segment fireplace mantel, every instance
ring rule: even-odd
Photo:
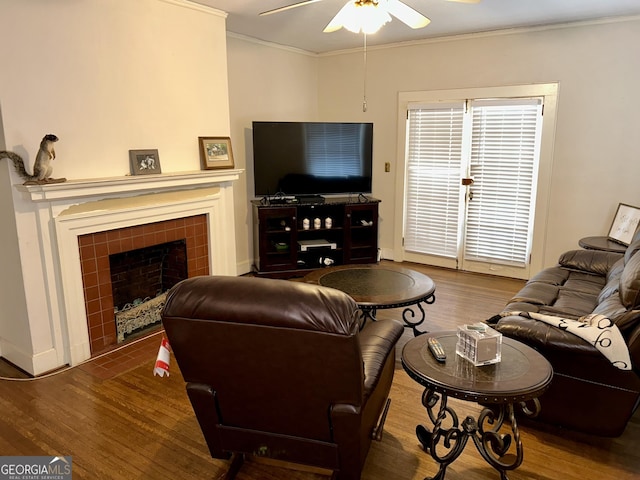
[[[204,186],[237,180],[243,171],[238,169],[230,170],[213,170],[195,171],[148,175],[127,176],[77,180],[70,180],[65,182],[36,185],[16,185],[17,190],[27,194],[33,202],[46,202],[77,199],[84,197],[100,196],[112,194],[133,193],[137,194],[161,190],[172,190]]]
[[[78,237],[88,233],[101,232],[206,214],[209,256],[209,273],[217,275],[237,275],[233,195],[233,184],[244,170],[227,170],[212,170],[78,180],[39,185],[14,185],[13,194],[19,257],[18,270],[4,273],[13,276],[16,289],[7,334],[0,338],[0,355],[33,375],[38,375],[66,365],[76,365],[91,357],[83,289]]]

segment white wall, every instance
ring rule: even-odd
[[[362,51],[352,51],[326,55],[319,58],[319,115],[321,120],[343,119],[375,122],[373,195],[382,199],[380,245],[385,249],[393,248],[394,229],[401,228],[401,219],[394,216],[399,193],[395,189],[395,169],[397,146],[397,109],[399,92],[538,83],[559,82],[559,103],[544,266],[555,264],[560,253],[577,246],[579,238],[590,235],[606,235],[619,202],[640,206],[640,148],[638,144],[640,100],[637,94],[640,77],[640,18],[621,21],[453,38],[388,48],[370,48],[368,52],[367,83],[368,112],[362,113],[363,77]],[[388,160],[392,165],[391,173],[384,173],[384,164]]]
[[[200,170],[198,136],[226,136],[230,135],[225,14],[184,0],[32,0],[26,1],[0,0],[0,66],[0,107],[5,147],[19,154],[31,165],[42,137],[49,132],[59,136],[53,176],[71,179],[100,178],[129,174],[129,149],[158,149],[163,173]],[[58,306],[43,300],[33,309],[34,299],[45,299],[51,272],[36,279],[22,277],[21,266],[30,265],[45,271],[51,264],[33,252],[34,235],[55,238],[52,224],[38,232],[38,208],[10,185],[21,181],[8,165],[0,165],[0,176],[3,201],[0,205],[1,234],[0,265],[0,353],[28,371],[40,373],[39,358],[50,357],[60,351],[53,325],[46,322]]]
[[[0,103],[3,115],[6,147],[28,158],[32,162],[41,138],[47,133],[54,133],[61,139],[56,145],[57,158],[54,163],[54,175],[75,179],[117,176],[129,173],[129,149],[157,149],[163,172],[200,170],[197,136],[225,136],[229,134],[228,98],[226,56],[225,14],[182,0],[84,0],[30,0],[26,2],[0,0],[0,16],[3,20],[0,30],[0,64],[4,66],[0,79]]]
[[[618,202],[640,205],[640,194],[635,186],[640,167],[636,135],[640,102],[634,92],[640,80],[640,20],[447,39],[411,45],[369,49],[367,80],[368,112],[362,112],[362,54],[360,50],[319,56],[230,35],[224,37],[224,15],[175,6],[189,2],[154,0],[28,1],[0,0],[0,17],[7,19],[0,30],[0,64],[12,66],[10,75],[0,75],[0,109],[3,115],[6,147],[32,159],[41,136],[51,131],[60,137],[54,175],[75,178],[120,175],[128,171],[128,149],[158,148],[164,172],[198,169],[197,135],[231,135],[236,167],[248,169],[235,188],[236,230],[239,274],[249,271],[252,261],[252,220],[251,121],[260,120],[374,121],[375,125],[374,156],[374,195],[382,199],[380,246],[392,250],[393,234],[401,219],[395,219],[395,174],[397,99],[399,91],[459,88],[559,81],[560,102],[552,187],[548,246],[545,264],[553,264],[562,250],[575,247],[580,236],[606,234]],[[385,161],[392,162],[392,172],[384,173]]]
[[[228,38],[229,80],[229,90],[232,144],[236,167],[246,169],[246,174],[236,185],[235,192],[237,252],[239,273],[249,272],[253,262],[253,225],[251,205],[248,201],[253,198],[252,135],[252,121],[313,121],[318,119],[318,80],[317,59],[314,55],[292,49],[280,48],[230,34]]]

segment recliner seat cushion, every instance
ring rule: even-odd
[[[605,278],[601,276],[591,274],[572,271],[563,286],[564,288],[586,293],[596,296],[599,294],[605,284]]]
[[[559,291],[558,297],[552,307],[559,312],[565,312],[570,315],[582,316],[592,312],[597,304],[597,296],[595,295],[579,291],[561,288]]]

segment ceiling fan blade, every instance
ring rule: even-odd
[[[349,10],[350,2],[347,2],[341,9],[333,18],[327,25],[323,31],[323,33],[331,33],[336,31],[342,28],[344,23],[343,18],[345,16],[345,12]]]
[[[480,3],[481,0],[448,0],[446,1],[462,3],[467,3],[471,4]]]
[[[282,7],[277,8],[259,13],[259,16],[263,16],[282,12],[291,9],[309,4],[318,2],[323,0],[304,0],[299,2]]]
[[[394,16],[410,27],[414,29],[422,28],[426,26],[430,23],[429,19],[404,3],[399,0],[387,0],[387,11]]]

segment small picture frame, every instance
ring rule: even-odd
[[[211,169],[229,169],[234,168],[234,162],[230,137],[199,137],[200,152],[201,158],[202,168],[206,170]]]
[[[131,174],[134,175],[161,174],[161,169],[158,151],[157,149],[151,149],[149,150],[129,150]]]
[[[607,238],[623,245],[628,246],[633,238],[640,222],[640,208],[621,203],[620,203],[617,210]]]

